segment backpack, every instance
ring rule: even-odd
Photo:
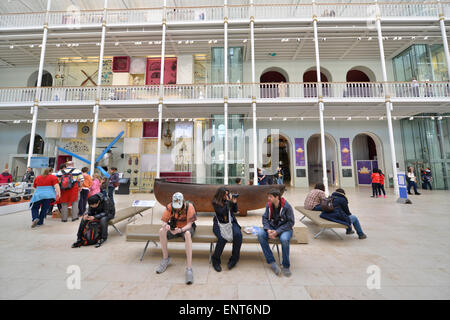
[[[96,244],[100,238],[101,236],[100,229],[100,225],[98,220],[92,220],[87,222],[83,229],[81,237],[81,241],[83,246],[92,245]]]
[[[327,197],[322,199],[320,204],[322,209],[322,211],[327,212],[325,213],[330,213],[334,211],[333,198],[334,197]]]
[[[72,169],[68,172],[62,171],[63,174],[61,178],[60,184],[61,190],[69,190],[73,188],[75,183],[73,177],[72,172],[76,169]]]

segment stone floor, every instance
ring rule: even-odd
[[[318,228],[305,219],[309,229],[310,243],[306,245],[291,245],[292,278],[276,277],[265,262],[260,248],[256,245],[243,245],[241,259],[235,270],[216,273],[208,263],[209,246],[205,244],[194,244],[194,259],[193,264],[195,283],[190,286],[184,284],[185,257],[182,244],[168,244],[174,262],[163,275],[156,275],[155,269],[161,258],[161,249],[153,247],[148,251],[143,261],[139,262],[144,243],[128,243],[111,228],[108,242],[100,248],[86,247],[75,249],[69,248],[75,239],[78,222],[64,224],[57,220],[48,219],[43,227],[30,229],[31,218],[30,211],[0,216],[0,299],[450,299],[450,193],[443,191],[424,191],[421,196],[412,196],[413,205],[396,204],[392,193],[385,199],[374,199],[369,197],[369,189],[362,188],[358,190],[348,190],[351,211],[357,215],[368,238],[364,240],[358,240],[356,235],[345,236],[342,241],[329,231],[317,239],[312,239]],[[81,290],[71,290],[67,288],[67,268],[72,265],[80,266],[81,273]],[[367,286],[367,268],[372,265],[379,266],[381,273],[380,282],[381,288],[369,290]],[[293,206],[303,204],[307,189],[290,189],[285,196]],[[136,194],[131,196],[115,196],[119,208],[129,205],[133,199],[154,199],[152,194]],[[238,219],[242,225],[260,225],[262,209]],[[211,225],[212,216],[200,213],[198,224]],[[148,213],[132,223],[150,223],[152,214]],[[154,221],[158,223],[163,207],[159,205],[155,209]],[[228,244],[222,260],[226,262],[231,252]],[[121,230],[125,231],[126,221],[119,224]],[[296,212],[297,221],[301,216]]]

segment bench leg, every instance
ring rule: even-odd
[[[279,244],[273,244],[272,248],[272,252],[273,250],[276,246],[278,259],[280,266],[281,264],[281,260],[280,255]]]
[[[304,216],[299,220],[302,221],[304,220],[306,216]]]
[[[143,259],[148,246],[150,241],[147,241],[141,256],[140,261],[142,262]]]
[[[343,239],[335,230],[331,228],[330,230],[341,240],[343,240]]]
[[[113,224],[113,226],[112,224],[113,228],[120,234],[121,237],[123,235],[121,231]]]
[[[314,236],[315,239],[319,237],[325,230],[325,228],[323,228],[315,235]]]
[[[211,242],[210,244],[209,259],[209,264],[213,263],[212,262],[212,256],[214,249],[215,248],[214,243]]]

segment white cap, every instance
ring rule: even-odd
[[[172,208],[177,209],[183,208],[182,207],[184,202],[184,197],[182,193],[178,192],[174,194],[172,198]]]

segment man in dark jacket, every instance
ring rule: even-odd
[[[107,239],[108,233],[108,221],[114,218],[115,214],[115,207],[113,201],[101,193],[97,193],[89,198],[88,201],[89,207],[88,212],[83,215],[80,224],[77,235],[77,240],[72,246],[72,248],[80,247],[82,243],[81,238],[83,230],[87,222],[93,220],[99,220],[101,231],[101,238],[96,245],[96,248],[100,247]]]
[[[277,275],[283,274],[288,277],[291,275],[290,268],[289,252],[290,246],[290,240],[293,234],[293,228],[295,221],[293,210],[289,203],[285,199],[281,197],[279,190],[275,189],[268,192],[268,199],[269,201],[262,219],[263,227],[258,234],[258,238],[267,262],[271,267],[274,273]],[[269,239],[275,239],[279,236],[282,247],[282,264],[283,268],[282,269],[276,264],[275,259],[268,243]]]
[[[346,234],[353,234],[352,223],[358,233],[359,239],[363,239],[368,238],[363,232],[357,217],[351,214],[349,210],[348,204],[348,200],[345,195],[345,191],[342,189],[338,189],[332,194],[334,210],[331,212],[322,212],[320,216],[321,218],[338,223],[346,225],[348,228]]]
[[[108,196],[114,203],[114,192],[115,188],[119,186],[119,179],[120,181],[119,175],[117,171],[117,168],[113,167],[111,167],[110,172],[110,177],[108,181]]]

